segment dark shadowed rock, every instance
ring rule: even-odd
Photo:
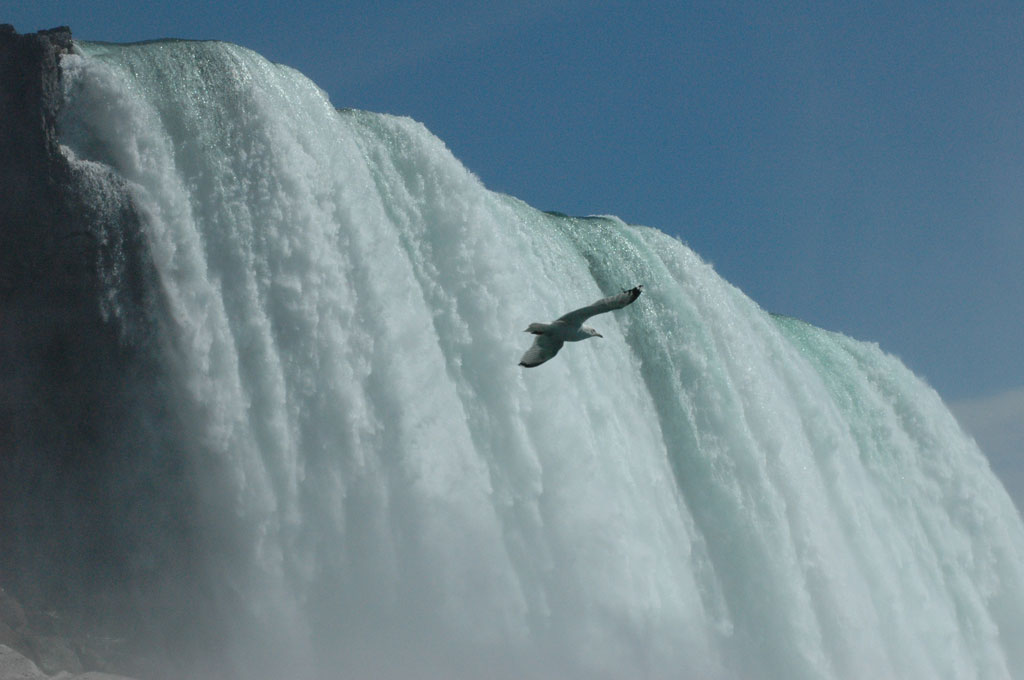
[[[7,591],[0,590],[0,640],[17,670],[28,660],[34,669],[82,674],[83,668],[124,669],[119,659],[135,657],[122,642],[112,651],[98,641],[139,637],[149,612],[138,610],[153,599],[145,589],[130,591],[128,584],[142,582],[157,592],[163,585],[155,575],[131,573],[129,565],[164,563],[159,557],[136,559],[157,538],[179,531],[180,521],[124,490],[149,488],[157,477],[174,481],[174,471],[165,468],[126,473],[123,468],[139,449],[156,450],[161,445],[147,425],[132,431],[131,401],[151,398],[141,386],[156,373],[141,326],[146,318],[140,310],[152,301],[131,298],[146,288],[138,282],[149,263],[140,260],[138,218],[123,182],[109,176],[103,187],[110,199],[98,207],[93,186],[61,151],[58,129],[63,101],[60,59],[74,49],[69,28],[20,35],[10,25],[0,25],[0,576]],[[120,297],[115,304],[137,320],[133,341],[126,340],[127,317],[103,308],[103,291]],[[118,664],[100,656],[117,651]],[[128,527],[124,532],[110,532],[111,526]]]

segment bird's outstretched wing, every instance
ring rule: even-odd
[[[639,285],[629,290],[606,298],[587,306],[572,311],[560,317],[557,321],[572,325],[579,325],[592,316],[624,307],[635,301],[641,293],[643,287]]]
[[[535,367],[545,362],[555,356],[564,344],[563,340],[547,335],[540,334],[535,337],[534,342],[522,357],[519,365],[526,367]]]

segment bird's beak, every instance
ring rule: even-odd
[[[604,338],[602,337],[604,336],[598,333],[596,333],[595,336],[600,338]]]

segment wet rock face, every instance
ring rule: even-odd
[[[57,338],[71,336],[77,323],[71,320],[76,310],[84,310],[85,295],[57,295],[51,263],[57,246],[73,223],[73,210],[68,199],[72,194],[70,167],[59,151],[56,128],[60,98],[60,56],[71,49],[71,33],[65,28],[19,36],[8,24],[0,27],[0,320],[0,454],[0,578],[24,597],[28,588],[18,587],[28,569],[41,566],[35,561],[49,551],[49,540],[37,531],[49,523],[39,504],[30,500],[28,489],[35,485],[39,493],[38,477],[44,464],[52,464],[53,441],[47,442],[45,410],[53,406],[45,381],[49,370],[43,360]],[[26,544],[43,538],[34,548]]]
[[[121,588],[130,581],[121,570],[138,536],[110,531],[128,515],[124,487],[131,488],[136,479],[119,473],[132,449],[152,443],[141,437],[127,444],[117,424],[131,421],[129,391],[140,389],[138,375],[153,373],[143,342],[126,343],[121,320],[102,307],[103,290],[115,272],[121,307],[131,307],[133,295],[142,295],[138,219],[124,186],[111,177],[115,206],[97,207],[75,168],[61,152],[58,127],[62,100],[60,58],[74,48],[67,27],[20,36],[7,24],[0,26],[0,582],[34,608],[64,608],[81,595],[108,597],[100,591]]]
[[[44,168],[49,162],[48,156],[56,149],[57,141],[53,133],[58,113],[60,80],[59,67],[60,56],[72,50],[71,31],[67,26],[25,35],[16,33],[11,25],[1,24],[0,29],[0,77],[4,85],[0,95],[0,113],[4,115],[3,132],[19,131],[20,135],[16,138],[6,133],[0,140],[0,148],[11,155],[2,172],[8,173],[12,164],[31,168]],[[32,182],[25,181],[19,186],[29,193],[35,189]]]
[[[39,240],[50,240],[57,234],[63,217],[61,189],[66,187],[69,177],[66,164],[60,162],[56,134],[60,85],[59,57],[71,49],[70,29],[60,28],[29,35],[18,35],[10,25],[0,25],[0,159],[0,212],[0,269],[3,273],[0,290],[9,295],[12,287],[21,282],[33,258],[25,258],[26,253],[38,252]]]
[[[64,27],[21,36],[10,25],[0,25],[0,646],[0,680],[108,670],[112,665],[96,649],[113,636],[105,631],[102,613],[124,609],[126,598],[115,594],[129,582],[123,570],[132,537],[110,535],[111,518],[125,515],[122,498],[104,477],[126,454],[109,435],[113,424],[127,417],[125,393],[143,363],[140,350],[125,342],[117,321],[101,310],[99,289],[106,250],[118,249],[120,270],[139,276],[138,252],[125,244],[137,236],[132,205],[125,195],[121,213],[101,222],[59,145],[58,124],[62,99],[60,57],[73,49],[70,30]],[[142,289],[136,282],[125,280],[126,291]],[[126,656],[123,643],[108,656]]]

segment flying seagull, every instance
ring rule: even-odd
[[[589,317],[624,307],[634,302],[642,292],[642,286],[639,285],[629,290],[600,300],[592,304],[567,313],[551,323],[531,323],[525,331],[536,336],[533,344],[522,357],[519,365],[525,367],[535,367],[547,361],[556,355],[566,341],[573,342],[595,337],[603,337],[593,328],[582,325]]]

